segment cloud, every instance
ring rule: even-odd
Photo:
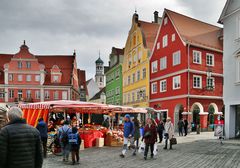
[[[29,0],[0,0],[0,53],[16,53],[21,45],[23,40],[26,40],[28,46],[33,54],[72,54],[75,48],[77,52],[78,68],[87,70],[87,78],[94,77],[95,71],[95,61],[98,57],[98,51],[101,50],[101,56],[107,66],[109,55],[113,46],[121,48],[124,47],[131,24],[132,15],[136,8],[141,20],[149,21],[153,21],[153,13],[156,9],[161,14],[165,7],[187,15],[198,18],[211,23],[216,23],[226,0],[212,0],[210,1],[204,0],[199,1],[197,0],[127,0],[115,1],[117,0],[55,0],[45,1],[41,0],[37,1]]]

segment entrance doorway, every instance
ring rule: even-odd
[[[175,131],[178,131],[178,123],[181,118],[182,120],[183,115],[182,117],[182,111],[183,113],[184,109],[183,105],[179,104],[175,106],[174,113],[174,123]]]
[[[197,125],[200,124],[200,117],[199,112],[200,114],[200,109],[196,104],[193,109],[193,113],[192,111],[193,116],[192,127],[192,131],[196,131]]]
[[[214,116],[215,110],[213,106],[214,105],[210,105],[208,109],[208,114],[209,112],[208,117],[208,125],[209,129],[213,131],[214,129]]]
[[[166,122],[166,120],[168,116],[167,113],[169,112],[166,110],[161,110],[160,117],[160,119],[164,122]]]
[[[240,105],[238,105],[236,110],[236,114],[235,129],[235,137],[240,139]]]

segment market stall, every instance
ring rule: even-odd
[[[49,113],[61,113],[68,114],[72,113],[89,114],[106,114],[110,116],[113,116],[117,114],[130,113],[146,113],[146,109],[127,107],[110,105],[78,101],[60,100],[58,101],[51,101],[35,103],[24,104],[20,104],[19,107],[23,110],[24,116],[28,124],[33,125],[31,126],[36,126],[39,118],[43,118],[46,123],[49,119]],[[111,129],[107,129],[101,126],[97,126],[89,124],[84,124],[84,127],[79,129],[81,137],[84,141],[84,145],[87,149],[87,147],[91,147],[96,145],[96,140],[100,138],[105,138],[106,142],[108,138],[108,142],[107,144],[111,143],[109,146],[116,141],[120,144],[122,143],[122,131],[118,129],[119,130],[114,130],[113,125],[113,121],[112,119]]]

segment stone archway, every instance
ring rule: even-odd
[[[184,110],[184,108],[182,104],[177,104],[174,109],[174,123],[175,131],[178,131],[178,124],[179,120],[183,117],[182,114],[182,113]]]
[[[196,128],[197,124],[200,124],[200,117],[199,113],[202,113],[200,114],[204,113],[203,107],[201,103],[197,102],[196,102],[191,106],[192,118],[192,131],[196,131]]]
[[[208,123],[208,129],[213,131],[214,129],[214,114],[218,113],[219,111],[218,112],[218,107],[215,103],[211,103],[208,108],[208,118],[207,123],[208,121],[207,125]]]

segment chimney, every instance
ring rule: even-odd
[[[154,23],[158,23],[158,17],[159,19],[158,15],[158,11],[155,11],[154,14]]]

